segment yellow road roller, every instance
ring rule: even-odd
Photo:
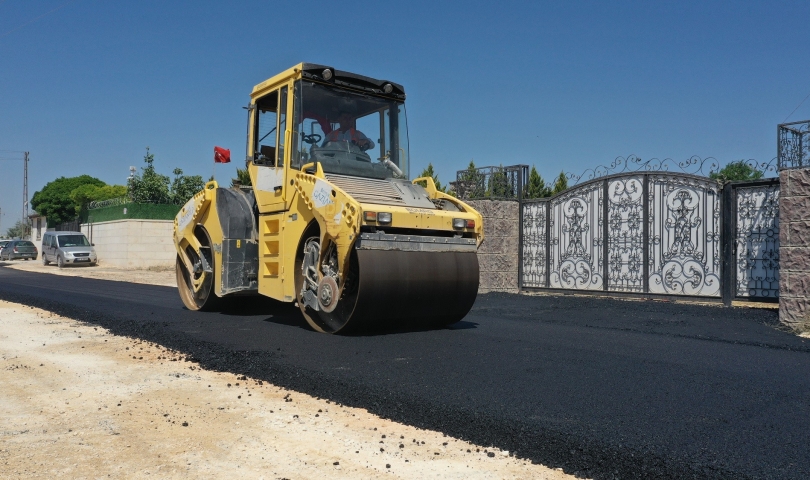
[[[398,327],[439,327],[459,321],[468,313],[476,297],[480,272],[476,252],[483,239],[482,216],[463,201],[437,190],[432,178],[409,179],[409,149],[404,87],[396,83],[303,62],[255,86],[249,97],[246,163],[252,186],[222,188],[213,180],[184,205],[175,219],[176,272],[179,295],[188,310],[215,310],[224,297],[260,294],[283,302],[296,302],[309,326],[320,332],[337,333]]]

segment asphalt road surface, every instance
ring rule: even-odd
[[[486,445],[493,445],[566,472],[600,478],[810,478],[810,342],[777,329],[776,312],[768,310],[574,297],[523,296],[500,294],[480,295],[470,315],[451,328],[432,331],[410,331],[361,336],[330,336],[307,329],[294,306],[263,300],[242,299],[231,303],[222,314],[185,311],[174,288],[32,273],[0,267],[0,298],[39,307],[110,329],[114,333],[147,339],[184,352],[207,368],[244,374],[299,391],[368,410],[378,415]]]

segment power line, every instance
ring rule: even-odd
[[[26,152],[24,151],[8,150],[0,149],[0,160],[22,160]],[[10,154],[21,154],[19,155],[8,155]],[[1,3],[4,0],[0,0]]]
[[[810,98],[810,93],[808,93],[808,94],[797,106],[785,119],[782,123],[784,123],[795,113],[807,99]]]
[[[0,39],[11,34],[30,24],[35,22],[40,19],[57,11],[65,6],[75,0],[69,0],[57,7],[29,21],[5,33],[0,34]]]

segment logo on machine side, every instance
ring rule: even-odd
[[[435,213],[431,210],[419,208],[405,207],[406,211],[413,214],[415,214],[434,215]]]
[[[194,197],[185,204],[182,210],[184,213],[178,219],[178,230],[183,230],[191,221],[195,212],[196,208],[196,203]]]
[[[329,184],[321,180],[316,180],[312,195],[312,200],[315,208],[321,208],[327,205],[334,203],[331,197],[331,193],[332,189]]]

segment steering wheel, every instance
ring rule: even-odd
[[[310,144],[310,145],[315,144],[321,140],[321,135],[313,133],[313,134],[308,135],[302,134],[302,139],[305,143]]]

